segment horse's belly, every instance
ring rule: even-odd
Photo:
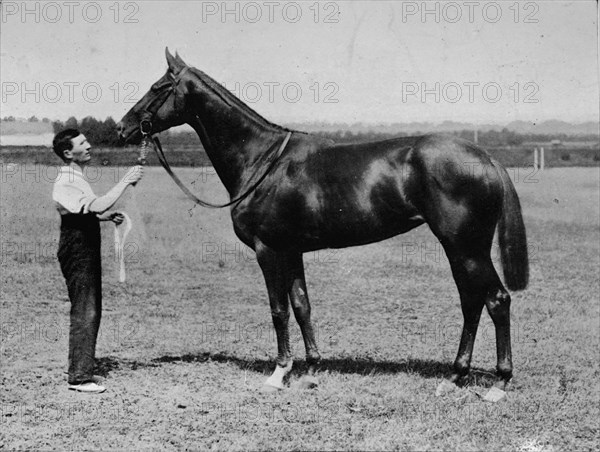
[[[424,222],[422,217],[416,213],[408,214],[397,211],[388,211],[366,216],[362,216],[356,212],[345,215],[341,212],[337,215],[331,216],[329,220],[324,222],[321,233],[325,247],[332,248],[340,248],[367,244],[383,240],[408,231],[420,225]]]
[[[304,252],[327,248],[341,248],[368,244],[383,240],[408,231],[420,225],[424,222],[421,216],[413,212],[406,212],[399,209],[382,212],[346,211],[339,208],[329,212],[306,212],[291,222],[283,221],[273,223],[263,231],[262,240],[275,248],[291,248]]]

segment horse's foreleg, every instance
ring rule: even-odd
[[[301,253],[291,257],[290,266],[291,285],[289,295],[294,313],[302,333],[306,352],[306,359],[308,366],[308,375],[302,378],[300,387],[309,388],[316,386],[318,382],[315,376],[316,369],[321,357],[318,351],[313,327],[311,319],[311,309],[306,286],[303,261]]]
[[[291,355],[288,325],[289,317],[289,302],[288,298],[289,276],[289,261],[288,256],[275,252],[258,241],[256,247],[257,259],[264,276],[268,293],[273,324],[276,332],[278,351],[276,362],[276,368],[272,375],[265,382],[265,389],[284,389],[283,380],[291,370],[293,361]]]

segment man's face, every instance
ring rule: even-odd
[[[64,152],[65,156],[73,162],[79,164],[83,164],[88,162],[91,158],[89,151],[91,147],[86,138],[82,133],[76,137],[71,139],[72,144],[73,148]]]

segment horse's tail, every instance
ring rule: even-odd
[[[508,288],[515,291],[526,289],[529,279],[529,265],[526,232],[522,216],[521,208],[518,196],[514,186],[506,170],[496,162],[493,162],[501,179],[504,193],[502,211],[498,224],[498,239],[505,282]]]

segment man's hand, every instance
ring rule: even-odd
[[[115,211],[110,211],[104,213],[100,215],[98,215],[98,219],[101,221],[111,221],[117,225],[119,225],[123,222],[125,218],[123,214],[121,212]]]
[[[134,185],[142,178],[143,174],[143,167],[140,165],[136,165],[127,171],[122,180],[124,183]]]

